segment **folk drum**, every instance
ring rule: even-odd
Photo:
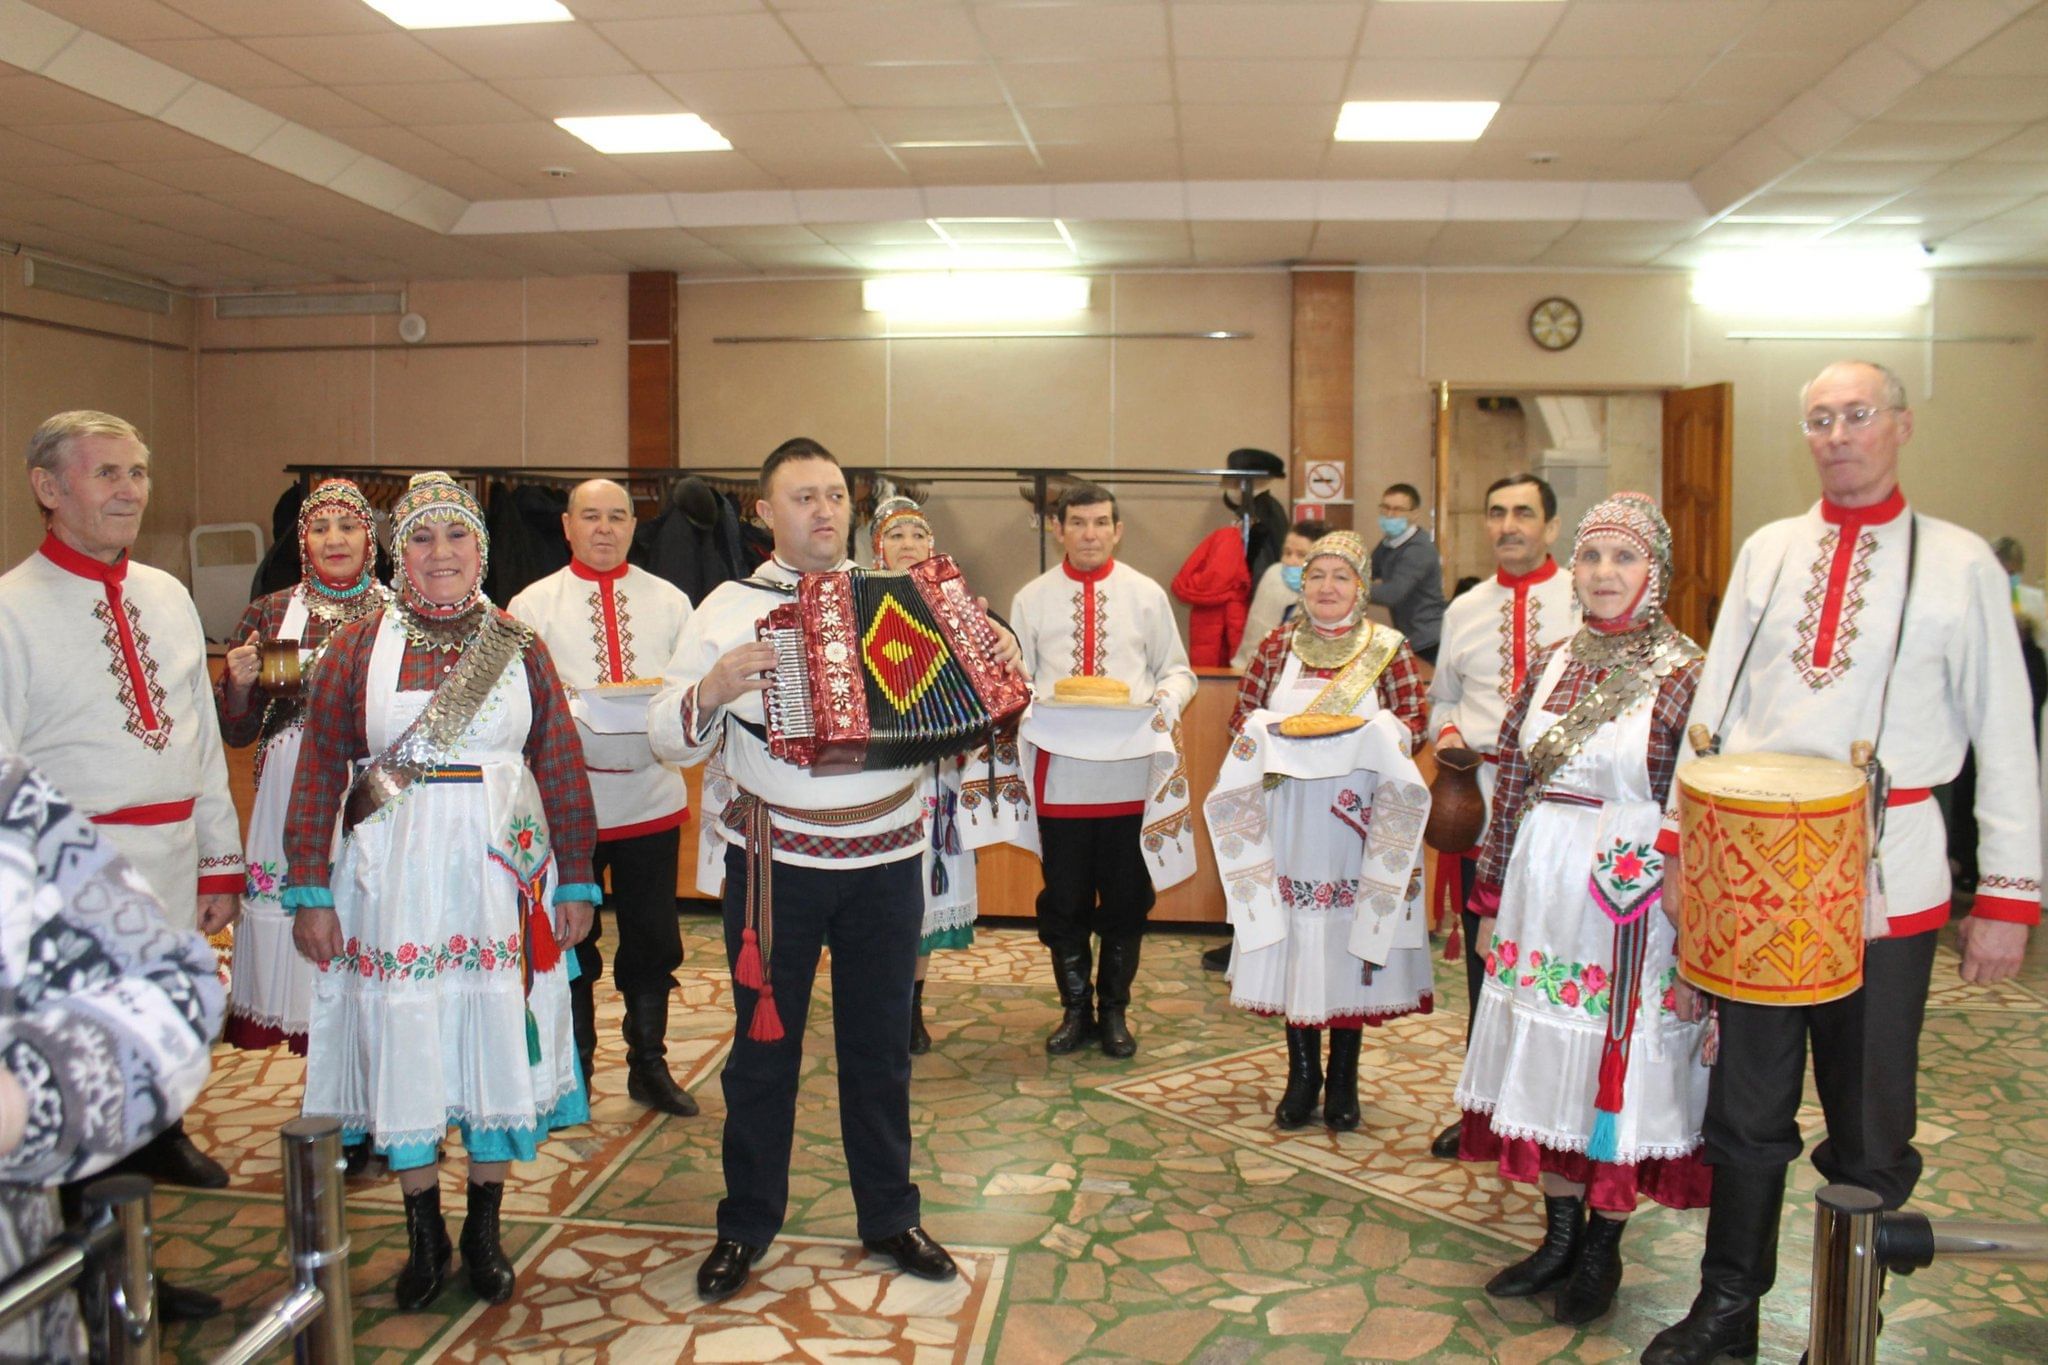
[[[1867,787],[1860,771],[1848,763],[1797,755],[1754,753],[1701,758],[1678,770],[1683,899],[1679,941],[1680,972],[1694,986],[1721,997],[1757,1004],[1793,1006],[1825,1003],[1854,992],[1862,984],[1863,919],[1868,859]]]

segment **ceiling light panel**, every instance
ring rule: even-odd
[[[1449,142],[1474,141],[1483,133],[1500,107],[1496,101],[1351,101],[1343,104],[1334,134],[1338,142]]]
[[[557,0],[364,0],[365,4],[406,29],[439,29],[568,22],[575,16]]]
[[[619,154],[730,150],[732,143],[695,114],[667,114],[576,117],[556,118],[554,123],[602,153]]]

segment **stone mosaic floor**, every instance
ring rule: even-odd
[[[705,1106],[697,1120],[653,1119],[625,1098],[614,998],[607,1001],[592,1123],[549,1145],[507,1193],[505,1226],[522,1285],[513,1303],[486,1310],[456,1277],[431,1312],[397,1314],[389,1290],[405,1251],[394,1182],[350,1187],[357,1354],[361,1361],[1003,1361],[1314,1362],[1350,1359],[1459,1361],[1628,1360],[1691,1299],[1704,1216],[1649,1209],[1627,1233],[1627,1278],[1613,1314],[1587,1331],[1557,1327],[1538,1302],[1492,1302],[1478,1288],[1536,1230],[1532,1198],[1483,1169],[1432,1161],[1425,1147],[1446,1117],[1463,1034],[1462,985],[1439,963],[1438,1011],[1367,1033],[1363,1065],[1365,1124],[1357,1133],[1277,1132],[1269,1120],[1285,1056],[1279,1029],[1230,1009],[1221,978],[1200,972],[1197,954],[1214,941],[1164,933],[1148,938],[1133,1022],[1142,1049],[1132,1062],[1045,1056],[1040,1041],[1057,1016],[1040,951],[1028,930],[984,930],[973,950],[936,957],[926,999],[936,1050],[916,1063],[913,1120],[927,1227],[962,1260],[962,1281],[938,1287],[901,1276],[859,1247],[839,1152],[830,1049],[806,1059],[788,1226],[746,1294],[713,1307],[698,1303],[693,1280],[720,1190],[717,1071],[726,1046],[726,977],[707,921],[686,920],[691,962],[669,1032],[674,1069]],[[1938,1216],[2048,1219],[2048,950],[2037,949],[2021,981],[1989,992],[1961,986],[1944,948],[1923,1048],[1921,1207]],[[274,1130],[294,1109],[302,1067],[288,1055],[225,1052],[191,1127],[236,1177],[225,1193],[159,1195],[160,1265],[177,1279],[222,1295],[231,1310],[213,1324],[166,1329],[168,1358],[207,1359],[285,1288]],[[1891,1286],[1883,1359],[1980,1362],[2048,1360],[2048,1268],[1945,1263]],[[1800,1168],[1788,1207],[1780,1287],[1768,1302],[1764,1361],[1795,1361],[1804,1332],[1812,1170]],[[819,1053],[830,1010],[822,976],[812,1052]],[[461,1209],[453,1174],[445,1203]]]

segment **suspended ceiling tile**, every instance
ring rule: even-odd
[[[2048,163],[1990,162],[1980,157],[1949,169],[1927,181],[1921,188],[1931,191],[1952,191],[1967,192],[2008,190],[2035,193],[2048,192]]]
[[[1180,144],[1170,140],[1127,142],[1043,144],[1038,149],[1048,175],[1062,181],[1089,182],[1168,180],[1181,175]]]
[[[1885,44],[1903,53],[1924,70],[1933,71],[1952,62],[2012,23],[2016,16],[2012,7],[1994,0],[1941,0],[1937,3],[1923,3],[1904,13],[1882,36]]]
[[[1016,117],[1008,107],[983,105],[963,107],[868,108],[861,111],[859,117],[879,138],[891,143],[914,141],[1021,141],[1023,136]]]
[[[1190,181],[1229,179],[1245,180],[1259,178],[1312,179],[1322,171],[1326,149],[1325,143],[1301,140],[1278,142],[1246,139],[1183,143],[1182,162]]]
[[[1876,210],[1898,197],[1890,194],[1848,194],[1786,191],[1765,193],[1743,204],[1738,212],[1740,217],[1818,217],[1832,221],[1853,218]]]
[[[1979,155],[1978,159],[1989,163],[2012,162],[2033,162],[2048,161],[2048,125],[2035,125],[1995,144]]]
[[[689,233],[672,229],[663,231],[641,230],[567,233],[567,238],[588,248],[618,259],[633,270],[715,271],[735,268],[742,264],[735,256],[705,243]],[[813,250],[826,250],[814,243]]]
[[[784,10],[781,19],[812,59],[822,64],[931,61],[944,62],[976,60],[985,56],[981,39],[963,9],[949,6],[942,8],[855,10]]]
[[[109,165],[96,163],[74,163],[60,165],[17,166],[7,169],[9,179],[44,192],[97,201],[127,196],[161,193],[163,187],[156,182]]]
[[[1767,7],[1733,47],[1735,53],[1770,56],[1794,52],[1811,52],[1824,62],[1835,63],[1869,39],[1919,0],[1781,0]]]
[[[963,184],[1025,182],[1045,179],[1045,173],[1028,150],[1020,145],[1008,147],[934,148],[897,148],[896,154],[918,182],[925,184]]]
[[[1163,104],[1123,106],[1082,106],[1058,108],[1027,108],[1021,111],[1024,123],[1035,143],[1171,141],[1180,134],[1181,124],[1172,105]]]
[[[1945,163],[1937,161],[1900,162],[1863,162],[1826,159],[1807,163],[1779,181],[1773,189],[1842,193],[1900,193],[1931,178],[1945,168]]]
[[[1988,42],[1964,56],[1947,68],[1945,74],[1957,77],[1993,76],[2041,76],[2048,73],[2048,12],[2037,11],[2019,19]]]
[[[1181,104],[1241,104],[1270,103],[1293,104],[1321,100],[1337,103],[1350,67],[1346,61],[1332,60],[1197,60],[1177,62],[1175,69],[1176,91]]]
[[[123,161],[156,159],[186,160],[233,155],[226,149],[150,119],[138,119],[115,122],[72,125],[37,125],[32,134],[38,140],[81,153],[98,160]]]
[[[1875,122],[1855,130],[1830,149],[1830,158],[1850,160],[1907,161],[1966,158],[2002,142],[2018,131],[2018,124],[1918,124]]]
[[[390,33],[391,22],[357,0],[239,0],[170,0],[174,8],[224,35],[240,37]]]
[[[334,93],[380,117],[399,124],[517,122],[533,118],[533,112],[479,80],[350,85],[334,87]]]
[[[321,86],[303,85],[292,87],[254,88],[247,91],[245,99],[280,116],[321,131],[327,131],[379,125],[385,122],[382,116]]]
[[[771,189],[780,185],[779,180],[747,158],[734,152],[652,154],[634,158],[635,177],[651,189],[660,192],[701,193]]]
[[[673,113],[689,112],[681,100],[651,77],[637,74],[598,77],[576,76],[496,80],[492,87],[528,112],[549,120],[559,117]]]
[[[145,55],[204,80],[235,92],[264,87],[305,84],[306,77],[257,53],[238,41],[216,37],[134,43],[134,47]]]
[[[247,158],[232,156],[217,156],[204,159],[179,161],[152,161],[127,164],[121,168],[167,186],[207,195],[289,189],[304,186],[299,178]]]
[[[618,50],[630,56],[642,70],[673,71],[756,69],[806,65],[809,59],[777,19],[762,13],[596,23],[593,27]]]
[[[848,103],[858,106],[897,107],[916,105],[952,106],[1003,103],[1004,93],[993,66],[979,62],[876,66],[828,65],[824,75]]]
[[[0,172],[15,166],[75,164],[88,159],[76,153],[16,132],[0,128]]]
[[[736,254],[737,266],[756,272],[842,272],[854,269],[854,261],[844,253],[828,246],[812,247],[767,247],[751,248]],[[714,268],[709,270],[697,269],[690,273],[717,274],[726,272]]]
[[[776,224],[755,226],[693,227],[687,232],[690,237],[712,248],[729,252],[761,247],[818,247],[826,244],[823,238],[805,226],[794,224]],[[926,239],[936,240],[935,236],[927,230]]]
[[[1736,41],[1767,7],[1766,0],[1689,0],[1676,6],[1663,0],[1623,0],[1617,3],[1581,0],[1566,7],[1544,48],[1549,55],[1571,57],[1658,57],[1679,53],[1717,54]]]
[[[1016,102],[1028,106],[1107,105],[1169,102],[1173,97],[1172,67],[1164,60],[1109,60],[1068,62],[1004,62],[1000,74]]]
[[[822,111],[788,112],[771,111],[726,115],[718,122],[719,129],[739,150],[751,154],[757,147],[790,150],[817,150],[874,144],[876,135],[862,115],[848,111]]]
[[[1357,43],[1364,6],[1359,3],[1281,3],[1180,3],[1172,8],[1174,53],[1181,58],[1309,58],[1351,54]]]
[[[1443,58],[1370,58],[1353,63],[1342,95],[1347,100],[1506,100],[1518,84],[1529,66],[1523,59],[1466,60]]]
[[[1442,225],[1435,223],[1372,222],[1368,223],[1324,223],[1318,225],[1307,256],[1311,260],[1344,260],[1371,267],[1419,267],[1426,263],[1430,245]]]
[[[1223,141],[1252,141],[1271,139],[1277,142],[1306,142],[1321,146],[1330,140],[1338,112],[1334,103],[1306,104],[1189,105],[1181,108],[1179,120],[1181,135],[1189,145]]]
[[[1537,104],[1514,102],[1502,107],[1487,128],[1483,140],[1567,142],[1574,140],[1625,140],[1644,132],[1652,119],[1666,106],[1654,104]]]
[[[1593,103],[1632,104],[1676,98],[1706,70],[1707,59],[1696,57],[1613,58],[1560,58],[1544,56],[1532,62],[1522,83],[1515,89],[1514,98],[1517,102],[1577,104]]]
[[[316,82],[332,85],[361,82],[365,73],[376,73],[389,82],[459,80],[473,74],[462,69],[407,33],[387,32],[345,36],[313,36],[252,38],[247,44],[252,50]]]
[[[1321,173],[1325,179],[1449,179],[1454,177],[1472,149],[1472,143],[1339,143],[1328,147]]]
[[[1963,77],[1943,75],[1931,77],[1910,91],[1883,114],[1886,122],[1986,123],[2048,119],[2048,72],[2025,76],[2008,75]]]
[[[1166,11],[1161,5],[1102,5],[989,4],[976,6],[972,14],[991,54],[1002,61],[1065,61],[1164,58],[1168,50]],[[1186,6],[1175,13],[1176,37],[1184,34]]]
[[[37,8],[107,38],[126,43],[149,39],[205,37],[210,32],[206,27],[157,0],[33,0]]]
[[[1816,84],[1830,70],[1832,63],[1814,53],[1798,51],[1774,55],[1728,55],[1709,65],[1683,93],[1688,101],[1711,102],[1737,101],[1760,106],[1753,114],[1762,117]]]
[[[1364,59],[1396,57],[1446,57],[1466,59],[1500,57],[1532,57],[1542,47],[1567,6],[1560,4],[1380,4],[1374,5],[1367,16],[1358,53]]]
[[[688,109],[712,120],[723,113],[841,108],[846,102],[820,71],[811,67],[795,67],[778,70],[771,80],[751,71],[704,71],[655,74],[654,79],[684,102]]]
[[[468,73],[491,80],[562,76],[602,76],[630,74],[636,66],[622,51],[590,28],[565,23],[420,31],[420,41]]]
[[[943,246],[945,241],[925,218],[911,220],[864,222],[821,223],[791,230],[807,232],[820,241],[839,246],[861,246],[880,245],[928,247]]]
[[[14,128],[26,128],[42,124],[90,123],[135,118],[135,113],[118,105],[87,95],[59,82],[34,75],[0,76],[0,120]]]
[[[1727,137],[1731,141],[1758,129],[1761,123],[1755,106],[1745,103],[1715,104],[1695,103],[1688,97],[1685,101],[1656,107],[1656,113],[1637,131],[1645,138],[1692,137],[1708,134]]]

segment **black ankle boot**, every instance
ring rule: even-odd
[[[452,1249],[441,1210],[439,1186],[435,1185],[418,1192],[404,1195],[409,1260],[399,1273],[394,1287],[398,1309],[413,1312],[431,1305],[442,1290],[451,1259]]]
[[[1333,1029],[1329,1031],[1329,1061],[1324,1098],[1324,1118],[1326,1126],[1333,1131],[1352,1131],[1360,1125],[1361,1117],[1357,1094],[1357,1072],[1362,1042],[1362,1029]]]
[[[1321,1092],[1323,1079],[1321,1065],[1321,1033],[1318,1029],[1288,1024],[1285,1029],[1288,1052],[1288,1071],[1285,1089],[1275,1111],[1276,1126],[1285,1131],[1306,1126],[1312,1116]]]
[[[1586,1212],[1584,1199],[1580,1197],[1555,1197],[1546,1195],[1544,1199],[1546,1223],[1545,1239],[1531,1255],[1497,1273],[1485,1286],[1485,1292],[1494,1297],[1509,1298],[1528,1297],[1564,1280],[1569,1275],[1585,1226]]]
[[[479,1184],[472,1181],[467,1186],[467,1212],[460,1239],[460,1246],[466,1275],[474,1292],[487,1303],[500,1304],[510,1299],[516,1287],[515,1271],[502,1250],[499,1217],[503,1188],[502,1182]]]
[[[629,1099],[659,1112],[682,1117],[696,1116],[700,1110],[694,1098],[676,1084],[667,1066],[665,1037],[670,999],[666,991],[629,998],[622,1030],[627,1046]]]
[[[1722,1354],[1747,1359],[1757,1354],[1760,1299],[1774,1282],[1779,1221],[1786,1176],[1783,1166],[1760,1168],[1716,1164],[1701,1272],[1701,1288],[1685,1318],[1655,1336],[1640,1358],[1645,1365],[1706,1365]]]
[[[1577,1327],[1591,1323],[1608,1313],[1623,1276],[1619,1246],[1627,1221],[1595,1215],[1589,1217],[1571,1273],[1557,1294],[1552,1317],[1560,1323]]]
[[[1137,1044],[1127,1025],[1127,1012],[1137,969],[1142,939],[1140,934],[1104,935],[1097,988],[1100,1039],[1103,1055],[1115,1059],[1125,1059],[1135,1055]]]
[[[1049,1054],[1060,1055],[1071,1053],[1096,1036],[1096,1023],[1092,1007],[1092,952],[1087,940],[1077,944],[1060,944],[1051,949],[1055,980],[1064,1012],[1061,1023],[1046,1040],[1045,1049]]]
[[[924,1021],[922,1003],[925,983],[921,980],[913,982],[913,994],[910,1024],[910,1036],[909,1049],[912,1055],[926,1055],[931,1051],[932,1040]]]

